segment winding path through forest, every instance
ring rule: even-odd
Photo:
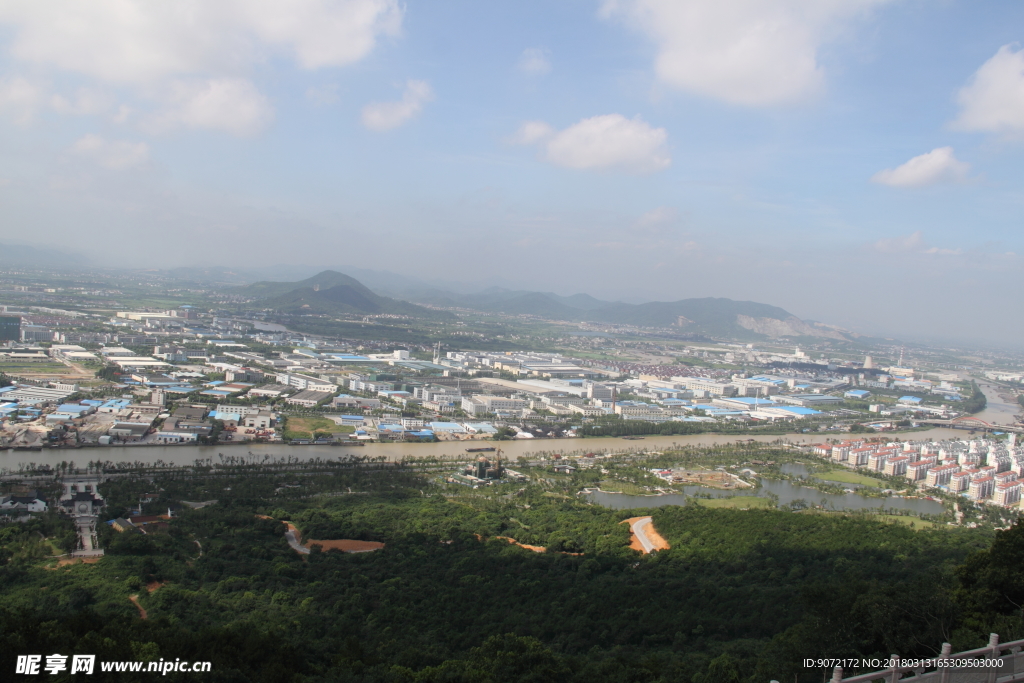
[[[141,619],[145,621],[148,617],[147,612],[140,603],[138,599],[138,594],[129,596],[129,600],[133,603],[138,610]]]

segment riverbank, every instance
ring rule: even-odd
[[[491,442],[498,450],[487,455],[513,461],[519,457],[534,457],[557,454],[567,457],[581,456],[587,453],[624,453],[640,449],[649,451],[753,442],[761,443],[812,444],[845,435],[831,433],[764,435],[742,438],[732,435],[705,433],[692,435],[650,436],[641,441],[619,437],[572,439],[534,439]],[[219,455],[238,455],[243,449],[224,446],[163,445],[159,446],[121,446],[105,448],[71,449],[45,449],[41,451],[0,451],[0,468],[15,472],[20,465],[34,464],[56,466],[63,462],[75,461],[76,466],[83,467],[90,461],[160,463],[183,466],[192,464],[197,460],[218,462]],[[418,458],[465,459],[465,441],[421,443],[368,443],[359,449],[329,446],[245,443],[245,452],[257,457],[333,460],[351,455],[393,462]],[[879,435],[894,439],[935,440],[969,437],[963,430],[937,428],[929,430]]]

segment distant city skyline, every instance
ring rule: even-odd
[[[134,1],[66,2],[9,2],[0,7],[0,242],[81,253],[97,264],[130,268],[187,266],[268,267],[278,264],[394,271],[416,278],[633,301],[715,296],[773,304],[799,316],[879,335],[983,342],[1014,347],[1024,331],[1015,300],[1022,281],[1024,177],[1024,6],[1009,2],[928,4],[907,0],[631,0],[495,3],[296,0],[290,3],[183,0],[170,6]]]

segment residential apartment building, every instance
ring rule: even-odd
[[[968,490],[973,474],[977,472],[976,470],[967,470],[952,474],[950,479],[949,486],[950,491],[956,493],[961,493]]]
[[[995,504],[1007,507],[1018,504],[1021,498],[1021,482],[1015,480],[996,484],[993,499]]]
[[[883,469],[883,473],[889,476],[902,476],[906,474],[907,469],[910,459],[908,456],[897,456],[887,460]]]
[[[990,497],[995,492],[995,479],[991,476],[983,476],[972,480],[968,488],[968,496],[975,501],[981,501]]]
[[[906,471],[904,476],[911,481],[920,481],[925,479],[927,474],[928,469],[932,468],[932,463],[925,461],[916,461],[907,464]]]
[[[943,465],[928,470],[925,480],[925,484],[931,487],[944,486],[949,484],[952,476],[960,471],[960,466],[952,462],[951,464]]]

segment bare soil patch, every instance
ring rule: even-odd
[[[135,605],[139,612],[141,619],[146,620],[148,617],[146,610],[142,607],[138,600],[138,595],[129,595],[129,600]]]
[[[547,552],[546,547],[524,544],[519,542],[512,538],[508,537],[501,536],[497,536],[496,539],[500,539],[507,540],[511,544],[530,550],[534,552],[541,553]]]
[[[319,540],[311,539],[302,545],[310,549],[315,545],[319,545],[325,551],[335,549],[350,553],[367,552],[382,549],[385,545],[385,543],[369,541],[344,539],[340,540]]]
[[[307,549],[311,549],[313,545],[320,545],[322,551],[335,550],[352,553],[369,552],[384,548],[385,544],[380,542],[346,539],[324,540],[310,539],[303,543],[301,531],[291,522],[284,521],[283,523],[294,535],[297,542]],[[274,519],[270,516],[257,515],[260,519]]]
[[[508,541],[509,543],[533,552],[542,553],[548,552],[546,547],[524,544],[512,538],[503,536],[497,536],[493,539],[499,539]],[[555,551],[561,554],[576,556],[581,556],[585,553],[574,553],[563,551]],[[483,541],[487,540],[479,534],[475,534],[478,540]]]
[[[51,567],[47,567],[47,569],[55,570],[60,567],[77,564],[94,564],[100,561],[101,557],[63,557],[58,560],[57,566]]]

